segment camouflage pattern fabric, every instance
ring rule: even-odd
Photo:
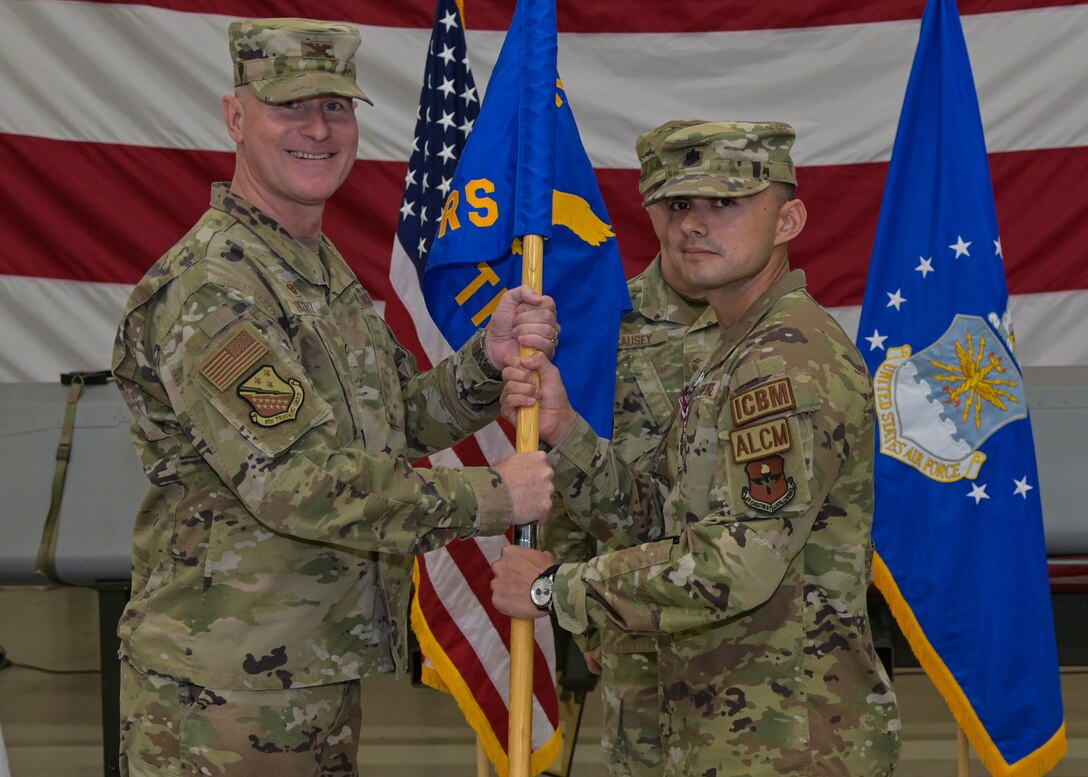
[[[587,563],[563,565],[556,574],[554,607],[561,627],[579,633],[592,621],[613,623],[629,632],[660,635],[658,658],[662,692],[666,775],[881,777],[891,774],[900,749],[900,722],[893,688],[874,650],[866,606],[866,591],[871,580],[874,432],[872,384],[859,353],[835,321],[804,292],[804,274],[796,271],[783,277],[731,328],[681,398],[679,417],[670,438],[671,455],[658,457],[658,475],[672,489],[663,505],[648,476],[607,466],[606,447],[583,422],[554,451],[557,490],[581,510],[659,512],[670,538],[603,555]]]
[[[165,775],[220,775],[228,773],[237,777],[303,774],[318,777],[356,777],[361,718],[359,681],[297,689],[252,691],[212,690],[187,682],[137,672],[126,662],[121,663],[121,709],[132,712],[132,717],[124,717],[121,735],[123,756],[119,762],[121,777],[161,777]]]
[[[662,140],[658,148],[659,160],[665,168],[666,182],[644,201],[645,206],[666,198],[685,197],[724,198],[749,196],[761,192],[774,182],[796,185],[796,173],[790,154],[796,134],[790,125],[780,122],[715,122],[680,128]]]
[[[121,654],[138,670],[221,689],[292,688],[349,681],[372,673],[404,670],[412,556],[461,537],[504,532],[511,506],[509,491],[492,468],[414,470],[409,462],[449,446],[496,417],[501,383],[484,355],[481,334],[433,370],[418,374],[414,358],[397,343],[355,277],[327,238],[308,248],[267,216],[216,183],[210,208],[191,231],[148,272],[130,297],[115,345],[113,372],[134,415],[133,438],[151,486],[135,523],[131,598],[120,621]]]
[[[661,142],[675,131],[682,128],[705,124],[704,120],[671,120],[641,135],[636,139],[635,150],[639,160],[640,168],[639,193],[644,196],[650,191],[665,181],[667,176],[667,169],[660,159],[658,152]]]
[[[360,44],[359,32],[351,25],[302,19],[281,18],[234,21],[228,26],[228,42],[233,68],[235,86],[248,86],[259,99],[270,104],[282,103],[327,94],[360,99],[373,104],[357,84],[354,55]]]
[[[632,644],[623,646],[623,636],[610,640],[614,644],[604,646],[601,655],[602,736],[601,740],[602,756],[610,777],[659,777],[663,769],[661,694],[659,688],[656,643],[651,650],[637,650],[639,637],[628,637]]]
[[[679,395],[719,340],[721,334],[714,311],[703,301],[686,298],[671,288],[662,277],[660,255],[640,274],[627,283],[634,309],[622,319],[619,334],[614,421],[611,454],[637,468],[648,467],[669,426]],[[612,777],[637,777],[661,774],[660,711],[655,640],[606,627],[599,636],[603,641],[601,682],[604,707],[602,745],[606,764]],[[616,523],[589,521],[588,529],[575,525],[561,508],[543,525],[541,547],[552,552],[560,562],[588,560],[597,554],[599,548],[618,549],[661,537],[660,526],[640,526],[627,519]],[[595,635],[578,641],[585,650],[599,641]]]

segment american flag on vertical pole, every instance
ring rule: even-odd
[[[422,679],[427,685],[451,692],[499,774],[507,772],[509,677],[509,618],[491,607],[490,564],[507,542],[503,536],[460,541],[417,558],[411,621],[426,660]],[[469,63],[461,10],[456,0],[438,0],[420,97],[416,126],[391,260],[390,281],[409,312],[428,360],[434,365],[452,351],[445,337],[431,320],[422,296],[420,279],[457,163],[481,107]],[[533,772],[540,772],[554,761],[561,748],[555,675],[555,657],[550,621],[536,621],[537,642],[534,672]],[[494,423],[469,442],[430,458],[445,465],[480,464],[498,460],[514,452],[509,439],[499,425]]]
[[[915,653],[991,775],[1037,777],[1052,769],[1067,750],[1035,451],[1022,372],[1018,358],[983,127],[964,35],[955,0],[928,0],[892,154],[860,322],[858,344],[873,375],[879,420],[874,529],[874,577]]]

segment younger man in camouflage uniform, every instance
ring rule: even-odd
[[[669,423],[680,393],[721,337],[714,310],[706,304],[701,290],[687,286],[679,273],[676,259],[665,243],[664,227],[668,216],[668,203],[661,201],[646,207],[661,249],[645,271],[628,282],[634,309],[620,322],[612,453],[638,469],[647,469]],[[606,627],[575,639],[586,651],[587,666],[601,676],[603,711],[602,752],[611,777],[653,777],[662,771],[660,706],[655,638],[643,635],[630,635],[618,629]],[[660,532],[642,535],[636,525],[614,525],[605,521],[591,521],[585,529],[574,524],[564,511],[558,511],[542,528],[542,546],[563,562],[584,561],[596,555],[598,547],[611,551],[661,537]],[[641,169],[639,192],[645,198],[664,182],[665,172],[656,152],[662,139],[679,128],[703,123],[697,120],[673,120],[640,136],[635,143]]]
[[[870,581],[874,410],[871,384],[862,358],[834,320],[804,290],[804,273],[789,270],[788,243],[801,232],[808,214],[794,194],[793,129],[782,123],[710,123],[680,130],[667,137],[659,150],[669,178],[646,202],[669,201],[668,238],[686,282],[704,289],[723,331],[722,341],[678,401],[678,417],[656,470],[669,494],[661,500],[661,483],[618,465],[567,402],[557,370],[542,357],[505,370],[504,413],[540,401],[540,438],[555,446],[556,483],[565,500],[611,515],[638,511],[650,522],[661,519],[669,538],[600,556],[586,563],[551,566],[549,555],[524,548],[508,549],[495,564],[494,601],[502,611],[528,618],[553,608],[562,626],[578,634],[592,623],[611,623],[631,633],[658,635],[659,672],[663,702],[666,775],[884,777],[894,769],[900,746],[898,708],[887,676],[874,651],[864,597]],[[527,368],[540,371],[540,391],[526,381]]]
[[[501,366],[524,346],[549,349],[557,334],[553,302],[524,288],[506,294],[486,331],[429,373],[417,373],[414,358],[397,343],[349,267],[321,231],[324,204],[347,176],[358,148],[354,99],[369,101],[354,81],[359,34],[349,25],[278,19],[232,23],[228,33],[237,89],[223,100],[224,119],[238,150],[232,184],[213,184],[211,207],[186,236],[160,259],[137,286],[126,308],[115,348],[114,374],[134,414],[133,436],[151,485],[135,525],[132,596],[120,623],[122,666],[122,772],[131,775],[355,775],[361,714],[359,677],[404,669],[412,556],[461,536],[502,533],[509,524],[542,519],[551,508],[551,469],[542,453],[520,454],[489,468],[414,470],[410,461],[449,446],[497,416]]]

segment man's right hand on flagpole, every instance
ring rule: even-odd
[[[532,348],[553,356],[558,342],[560,328],[557,321],[555,303],[552,297],[540,294],[528,285],[522,285],[504,293],[489,321],[485,334],[484,347],[487,357],[496,368],[500,370],[520,353],[521,347]]]
[[[514,525],[543,522],[550,514],[554,489],[552,481],[554,472],[543,450],[523,453],[517,453],[499,462],[493,466],[509,489],[511,494],[512,508],[510,523]]]
[[[521,407],[530,407],[539,402],[540,408],[539,431],[540,439],[551,446],[555,446],[567,436],[574,427],[579,417],[569,401],[559,370],[543,353],[538,352],[522,358],[502,369],[504,385],[501,400],[501,411],[504,418],[512,423],[516,423],[517,410]],[[534,370],[539,376],[539,388],[533,376]]]

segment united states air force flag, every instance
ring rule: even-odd
[[[489,83],[479,117],[462,155],[444,205],[424,272],[423,290],[431,315],[454,347],[484,325],[505,290],[522,284],[521,238],[532,233],[544,236],[543,291],[555,298],[563,336],[556,357],[572,404],[601,436],[611,437],[615,361],[620,317],[631,305],[618,249],[590,161],[585,152],[556,67],[557,38],[554,0],[520,0]]]
[[[879,449],[876,465],[875,579],[915,652],[990,772],[995,775],[1041,775],[1054,766],[1067,750],[1035,456],[1023,378],[1017,356],[982,124],[963,32],[954,0],[929,0],[898,126],[859,326],[858,344],[873,375],[877,400]]]

